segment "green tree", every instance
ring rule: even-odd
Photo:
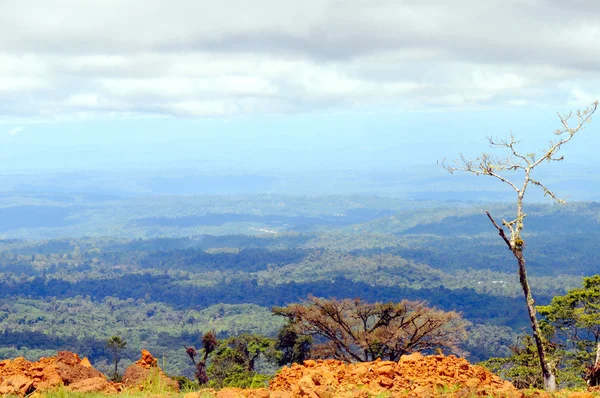
[[[106,343],[106,347],[109,351],[111,353],[114,365],[114,370],[111,376],[111,380],[115,381],[119,381],[121,377],[118,372],[118,364],[121,358],[122,353],[125,348],[127,343],[119,336],[113,336],[108,339]]]
[[[599,384],[600,378],[600,274],[583,278],[583,287],[570,290],[565,295],[554,297],[549,305],[536,307],[546,319],[565,343],[574,362],[578,363],[582,373],[584,365],[589,364],[589,374],[586,375],[590,384],[595,385]]]
[[[511,347],[515,346],[518,340],[518,336],[511,328],[504,326],[496,326],[488,324],[478,324],[470,326],[467,330],[468,334],[468,338],[462,346],[469,354],[469,360],[473,362],[478,362],[493,357],[507,357],[512,354]]]
[[[571,127],[569,123],[573,115],[572,113],[560,117],[561,127],[555,131],[557,141],[552,141],[547,149],[540,156],[533,153],[524,153],[517,149],[518,142],[512,134],[508,139],[497,140],[492,137],[488,138],[491,147],[505,149],[509,154],[505,157],[497,157],[484,152],[480,157],[470,160],[461,155],[455,162],[455,166],[447,166],[442,161],[442,166],[451,173],[458,171],[467,172],[473,174],[494,177],[514,190],[516,194],[516,200],[515,219],[508,221],[502,219],[502,225],[509,230],[508,236],[505,231],[487,211],[487,216],[517,261],[519,278],[525,299],[533,336],[536,346],[543,378],[545,389],[552,391],[556,390],[556,378],[548,362],[546,355],[544,341],[536,315],[535,303],[528,281],[523,251],[525,247],[525,242],[522,234],[525,216],[523,202],[528,186],[533,185],[541,188],[544,194],[559,203],[564,203],[555,193],[546,187],[543,183],[532,177],[532,171],[542,164],[557,161],[562,161],[565,157],[557,155],[564,144],[568,143],[576,134],[584,128],[597,108],[599,102],[594,102],[590,107],[575,114],[576,120],[575,126]],[[520,172],[523,179],[522,183],[512,181],[507,176],[508,172]]]
[[[543,374],[538,370],[539,359],[535,342],[531,335],[521,335],[518,343],[511,347],[511,355],[501,358],[491,358],[481,364],[504,379],[509,380],[519,389],[536,388],[544,388]],[[540,326],[544,340],[544,348],[551,371],[556,375],[557,384],[564,388],[580,388],[584,385],[582,376],[584,375],[585,369],[580,358],[558,342],[552,341],[554,334],[554,328],[544,321],[540,321]]]
[[[458,313],[443,311],[428,307],[422,302],[404,300],[399,303],[367,303],[358,299],[330,300],[309,296],[308,301],[302,304],[292,304],[285,307],[273,307],[274,314],[286,317],[292,330],[301,336],[314,336],[326,341],[313,347],[311,356],[325,358],[334,358],[350,362],[361,361],[371,361],[378,358],[396,361],[403,355],[416,351],[429,351],[439,348],[458,352],[458,345],[466,336],[466,323]]]
[[[511,346],[511,355],[507,357],[499,357],[491,358],[481,363],[485,367],[502,378],[511,381],[518,389],[539,388],[543,388],[544,384],[543,375],[540,373],[537,365],[539,362],[536,345],[530,335],[522,335],[517,345]],[[549,354],[548,346],[545,353]]]
[[[287,324],[280,329],[277,336],[276,347],[282,354],[278,362],[280,366],[296,363],[301,363],[309,357],[309,353],[311,349],[313,340],[312,336],[302,335],[297,332],[291,324]]]
[[[234,336],[220,342],[212,355],[210,365],[208,366],[207,373],[210,380],[210,385],[217,388],[228,387],[253,388],[262,387],[266,382],[270,376],[264,373],[259,372],[257,368],[257,364],[262,358],[267,364],[271,364],[271,370],[275,371],[275,366],[281,355],[281,354],[275,347],[275,340],[267,337],[249,334],[243,334],[238,336]]]

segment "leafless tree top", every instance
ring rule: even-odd
[[[554,133],[556,137],[540,154],[521,152],[517,147],[519,142],[512,134],[507,138],[501,138],[487,137],[491,147],[506,149],[508,154],[503,157],[495,156],[489,153],[483,153],[475,159],[469,159],[462,155],[450,165],[446,164],[445,160],[441,162],[441,166],[451,173],[458,171],[466,172],[478,175],[485,175],[493,177],[510,186],[517,194],[517,213],[515,219],[507,222],[503,219],[503,224],[510,229],[512,243],[520,239],[520,233],[523,227],[522,221],[525,216],[522,207],[523,198],[530,183],[541,188],[545,195],[559,203],[564,203],[564,200],[559,197],[541,182],[531,177],[531,171],[543,162],[562,161],[565,157],[559,154],[563,145],[570,141],[576,133],[584,129],[586,124],[591,121],[591,117],[598,107],[598,100],[586,108],[564,115],[558,114],[561,125]],[[522,183],[507,177],[508,172],[520,171],[524,174]]]

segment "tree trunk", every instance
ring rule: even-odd
[[[118,375],[118,364],[119,360],[116,356],[114,359],[114,367],[113,378],[112,376],[113,381],[117,381],[119,376]]]
[[[597,342],[596,351],[596,355],[594,364],[588,371],[586,379],[588,385],[593,387],[598,386],[600,378],[600,342]]]
[[[535,307],[534,304],[535,303],[531,293],[527,278],[524,258],[520,249],[514,249],[513,252],[518,261],[519,269],[519,277],[525,298],[530,322],[539,357],[544,383],[544,389],[548,391],[556,391],[556,381],[555,376],[552,372],[548,364],[539,325],[537,320]]]

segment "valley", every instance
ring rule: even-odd
[[[90,202],[80,195],[5,194],[0,212],[5,215],[0,243],[0,359],[23,355],[31,360],[66,349],[87,357],[102,372],[110,367],[110,356],[104,344],[111,335],[120,335],[128,342],[121,366],[128,366],[143,347],[165,359],[166,372],[190,376],[193,370],[181,345],[199,345],[202,334],[214,329],[220,338],[246,333],[275,336],[284,321],[272,315],[269,308],[303,300],[310,296],[378,301],[423,300],[439,309],[459,311],[471,325],[463,348],[472,362],[507,354],[528,323],[513,260],[485,216],[484,208],[501,218],[507,215],[511,206],[501,203],[427,202],[368,196],[333,196],[297,197],[280,195],[234,196],[154,196]],[[600,206],[595,202],[575,202],[563,206],[531,204],[528,209],[527,250],[532,286],[538,305],[581,284],[582,277],[600,273],[598,241],[600,234]]]

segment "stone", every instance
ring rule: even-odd
[[[77,381],[69,385],[67,388],[68,391],[74,391],[83,393],[100,392],[105,392],[109,387],[110,383],[103,377],[94,377]]]
[[[404,355],[401,357],[399,362],[402,363],[409,363],[416,362],[422,359],[424,357],[423,356],[420,352],[416,352],[408,355]]]
[[[376,374],[385,376],[389,378],[393,378],[395,374],[396,370],[396,362],[386,361],[384,362],[379,362],[375,367],[374,365],[373,370]]]
[[[157,367],[157,359],[153,357],[149,351],[145,349],[142,349],[141,354],[141,358],[135,364],[142,367],[147,369],[153,367]]]
[[[88,358],[86,357],[85,357],[81,360],[80,365],[85,367],[88,368],[92,368],[92,366]]]
[[[0,394],[9,394],[26,395],[31,393],[34,391],[33,384],[34,384],[33,379],[24,375],[20,374],[15,374],[17,375],[12,375],[5,378],[0,385]]]

